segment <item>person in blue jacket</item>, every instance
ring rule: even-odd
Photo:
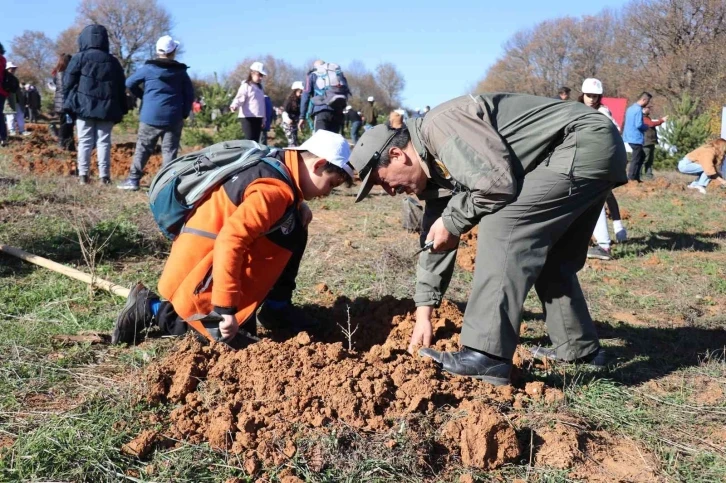
[[[160,38],[156,45],[158,58],[148,61],[127,79],[126,86],[133,95],[142,99],[140,118],[136,148],[133,161],[128,178],[122,183],[118,185],[119,189],[135,191],[139,189],[139,183],[144,173],[144,168],[155,148],[158,141],[161,137],[163,164],[165,165],[177,157],[184,120],[189,116],[194,98],[194,89],[186,65],[174,60],[180,43],[168,35]],[[143,89],[139,86],[143,83]]]
[[[630,106],[626,111],[623,132],[623,141],[629,144],[632,150],[631,159],[628,169],[628,177],[629,181],[641,182],[640,175],[641,168],[645,158],[643,149],[644,137],[644,133],[648,130],[649,126],[644,122],[642,109],[650,103],[652,96],[649,92],[643,92],[640,96],[637,102]]]

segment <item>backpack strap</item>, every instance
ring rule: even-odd
[[[283,164],[275,158],[271,157],[265,157],[260,159],[256,162],[263,162],[275,169],[281,174],[291,187],[293,194],[293,204],[287,209],[283,215],[264,235],[270,234],[278,230],[290,215],[294,213],[297,209],[297,192],[287,171]],[[187,227],[186,224],[180,229],[180,234],[185,233],[200,236],[214,240],[216,240],[218,234],[213,233],[202,230]],[[245,169],[255,163],[253,163],[242,169]]]

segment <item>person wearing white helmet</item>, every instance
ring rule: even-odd
[[[300,99],[304,88],[302,81],[294,81],[291,87],[291,91],[286,100],[283,106],[282,121],[282,126],[288,143],[288,147],[294,147],[298,146],[298,122],[300,119],[300,109],[301,103]]]
[[[246,139],[251,140],[258,141],[261,135],[263,126],[267,116],[264,90],[262,84],[262,80],[267,74],[261,62],[254,62],[250,65],[250,69],[247,77],[242,83],[237,93],[230,106],[232,112],[239,110],[238,115],[243,132]]]
[[[621,128],[614,119],[611,112],[608,107],[602,104],[603,90],[602,82],[595,78],[587,78],[583,83],[581,89],[582,93],[577,100],[587,106],[597,110],[610,119],[621,133]],[[587,257],[604,260],[611,260],[611,240],[608,229],[605,207],[603,207],[594,230],[593,235],[596,239],[597,245],[588,249]],[[624,242],[627,238],[627,232],[622,222],[618,203],[612,191],[606,199],[606,204],[610,213],[613,223],[613,228],[618,242]]]
[[[369,96],[365,105],[362,110],[362,114],[365,122],[364,126],[364,130],[367,131],[377,125],[378,123],[377,119],[378,113],[374,105],[375,103],[375,99],[373,96]]]

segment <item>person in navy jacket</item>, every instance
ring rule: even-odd
[[[139,189],[139,183],[144,173],[144,168],[155,148],[157,142],[161,137],[163,162],[164,165],[177,157],[184,120],[189,116],[194,98],[194,89],[186,65],[175,60],[180,43],[168,35],[160,38],[156,45],[158,58],[148,61],[126,80],[126,86],[133,95],[142,100],[137,142],[133,163],[128,177],[118,188],[135,191]]]

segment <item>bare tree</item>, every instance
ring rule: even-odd
[[[74,25],[64,30],[57,36],[55,44],[55,53],[59,55],[62,54],[68,54],[72,55],[78,51],[78,38],[82,29],[82,27],[78,25]]]
[[[503,90],[552,96],[559,85],[568,85],[576,90],[585,77],[596,77],[603,81],[606,95],[633,98],[645,89],[663,97],[672,105],[686,93],[697,98],[708,99],[711,105],[722,105],[726,97],[726,2],[722,0],[634,0],[619,13],[606,10],[596,15],[574,19],[568,17],[545,21],[528,30],[518,32],[504,45],[504,54],[488,71],[485,77],[477,86],[477,90]],[[703,109],[711,107],[705,102]]]
[[[54,48],[54,42],[42,32],[38,31],[26,31],[12,39],[10,46],[10,54],[9,59],[18,65],[18,76],[25,81],[31,81],[36,84],[43,84],[43,80],[49,77],[55,61]]]
[[[156,0],[83,0],[78,8],[78,15],[77,22],[86,24],[90,23],[104,25],[108,30],[111,53],[119,59],[127,74],[133,70],[135,64],[147,58],[153,58],[155,51],[155,44],[158,38],[171,32],[173,25],[171,14]]]
[[[375,77],[377,83],[385,94],[387,103],[393,106],[399,105],[401,101],[400,95],[405,86],[405,80],[403,76],[392,63],[382,63],[377,66]]]

